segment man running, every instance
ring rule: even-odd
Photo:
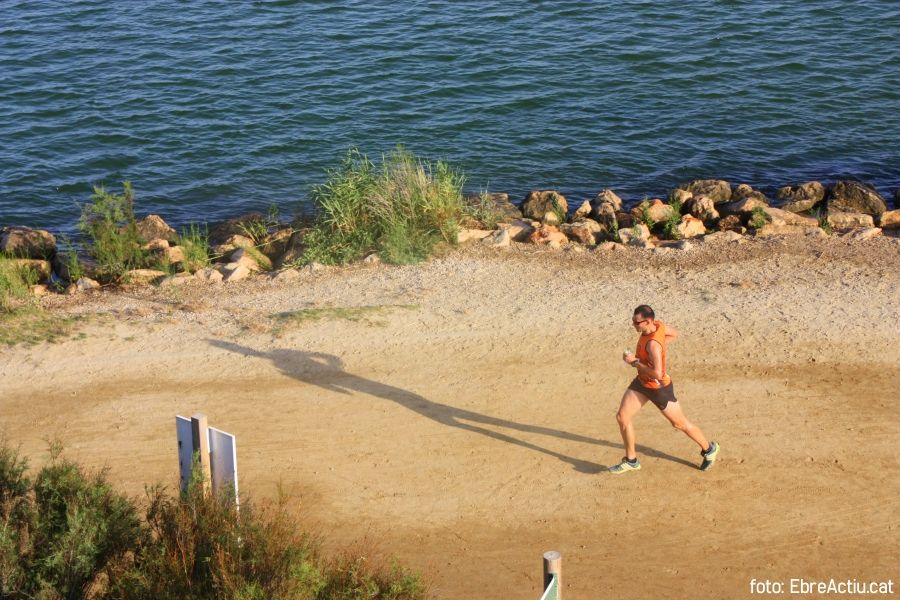
[[[666,349],[668,344],[677,338],[679,332],[656,319],[653,309],[647,305],[641,305],[634,310],[632,324],[640,334],[635,354],[627,351],[623,355],[623,360],[637,370],[637,375],[623,395],[616,417],[619,425],[625,448],[625,456],[620,464],[609,468],[610,473],[617,474],[639,470],[641,466],[636,456],[634,427],[632,421],[637,412],[649,401],[655,405],[677,430],[682,431],[700,446],[702,459],[700,470],[706,471],[714,464],[720,449],[719,444],[714,441],[708,441],[700,429],[687,420],[675,396],[672,381],[666,371]]]

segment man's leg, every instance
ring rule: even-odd
[[[669,401],[665,409],[660,412],[669,420],[673,427],[683,432],[700,446],[701,450],[705,451],[709,449],[710,445],[700,428],[694,425],[687,419],[682,410],[680,403]]]
[[[619,425],[625,449],[625,457],[630,460],[636,458],[634,426],[633,428],[632,419],[649,399],[645,396],[629,388],[623,395],[616,417],[617,421]]]

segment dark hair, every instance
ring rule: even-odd
[[[641,305],[634,309],[634,316],[640,315],[643,319],[655,319],[655,314],[652,308],[648,305]]]

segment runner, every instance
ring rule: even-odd
[[[640,335],[635,354],[627,351],[623,355],[623,360],[637,370],[637,375],[623,395],[616,417],[621,431],[626,454],[621,463],[609,468],[610,473],[618,474],[639,470],[641,466],[636,454],[634,429],[632,421],[637,412],[649,401],[655,405],[677,430],[682,431],[700,446],[702,459],[700,470],[705,471],[712,467],[717,457],[720,447],[715,441],[708,441],[700,429],[691,423],[685,416],[674,394],[673,384],[666,370],[666,349],[668,344],[677,338],[679,332],[656,319],[653,309],[647,305],[640,305],[634,311],[632,323]]]

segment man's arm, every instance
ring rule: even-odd
[[[666,326],[666,331],[665,336],[667,343],[674,342],[678,338],[679,334],[678,330],[667,325]]]
[[[637,370],[638,374],[661,381],[664,377],[664,373],[662,369],[662,353],[660,344],[655,341],[649,341],[648,350],[653,367],[637,362],[633,363]]]

